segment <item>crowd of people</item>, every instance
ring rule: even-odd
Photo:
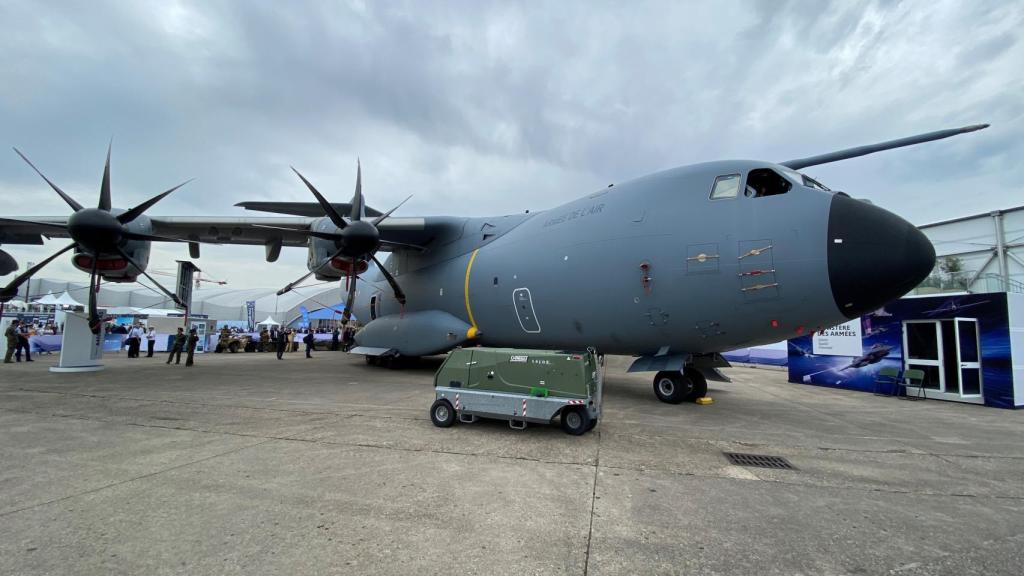
[[[39,335],[56,335],[60,333],[57,325],[51,322],[43,324],[38,323],[22,322],[15,318],[5,331],[5,335],[7,346],[4,363],[21,362],[23,353],[27,362],[32,362],[31,353],[30,338]],[[53,353],[46,350],[47,355]]]
[[[252,347],[255,351],[276,353],[278,359],[282,359],[285,351],[298,351],[297,341],[305,345],[305,358],[311,358],[316,342],[316,334],[331,334],[330,350],[348,350],[354,343],[355,326],[309,329],[302,331],[288,327],[268,326],[259,331],[259,344]],[[24,352],[26,362],[32,362],[29,339],[33,336],[45,334],[59,334],[59,327],[51,323],[39,324],[24,322],[14,319],[5,332],[7,347],[4,363],[20,362]],[[137,322],[130,325],[107,323],[106,333],[124,335],[121,345],[127,348],[127,357],[132,359],[141,357],[142,342],[146,342],[146,358],[153,358],[157,336],[155,327],[147,328]],[[167,364],[180,364],[182,352],[186,353],[186,366],[194,366],[194,356],[199,340],[196,328],[191,328],[187,334],[183,328],[179,327],[170,344]],[[238,328],[224,325],[219,334],[218,349],[227,348],[227,343],[231,338],[248,336],[248,333]]]

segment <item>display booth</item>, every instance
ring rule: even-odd
[[[1024,294],[993,292],[903,298],[861,318],[826,330],[791,340],[788,344],[788,370],[790,382],[865,391],[971,403],[1003,408],[1024,407]],[[880,376],[880,370],[898,371],[900,384],[896,385]],[[909,375],[922,375],[920,381],[908,380]]]

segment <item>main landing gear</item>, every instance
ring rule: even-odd
[[[707,394],[707,381],[701,372],[687,365],[682,372],[676,371],[666,371],[658,372],[654,378],[653,383],[654,392],[660,401],[672,404],[679,404],[683,402],[693,402]]]

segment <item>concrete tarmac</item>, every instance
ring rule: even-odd
[[[727,369],[734,383],[710,383],[714,405],[665,405],[654,399],[649,374],[625,374],[628,358],[609,358],[604,418],[592,434],[572,438],[556,427],[532,426],[519,433],[496,421],[438,429],[428,419],[436,359],[402,371],[368,367],[360,357],[319,351],[310,361],[295,352],[278,361],[273,354],[199,354],[195,368],[164,365],[164,359],[106,357],[106,371],[86,374],[50,374],[56,355],[0,367],[0,574],[901,574],[1020,574],[1024,565],[1024,413],[935,401],[917,402],[787,383],[783,372],[744,368]],[[797,470],[773,470],[730,465],[723,451],[785,456]]]

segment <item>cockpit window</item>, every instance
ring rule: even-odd
[[[738,195],[738,191],[740,180],[740,174],[731,174],[729,175],[718,176],[715,180],[713,188],[711,192],[710,199],[714,200],[719,199],[734,198]]]
[[[773,170],[765,168],[750,170],[747,177],[745,195],[749,197],[762,197],[783,194],[789,191],[792,187],[792,183]]]

